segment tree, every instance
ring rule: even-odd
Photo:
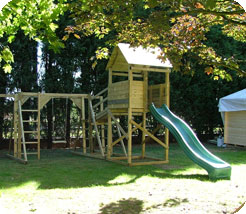
[[[64,45],[56,37],[55,32],[58,26],[55,22],[68,8],[77,25],[66,27],[68,34],[76,34],[76,32],[81,32],[87,36],[94,34],[100,39],[112,31],[117,34],[117,38],[107,42],[113,45],[120,41],[124,41],[129,42],[133,45],[156,46],[162,47],[163,53],[161,57],[164,61],[167,57],[172,63],[175,70],[180,70],[180,66],[185,66],[187,72],[191,67],[182,60],[183,56],[189,54],[195,54],[198,62],[205,65],[205,71],[231,80],[231,76],[226,72],[225,68],[229,68],[237,71],[239,75],[245,75],[245,71],[238,67],[238,63],[232,55],[225,59],[218,55],[213,48],[205,45],[206,35],[211,26],[219,24],[223,25],[223,33],[243,42],[246,42],[246,25],[245,21],[246,15],[243,9],[238,3],[228,0],[205,0],[203,1],[191,0],[184,1],[180,0],[127,0],[129,1],[113,0],[79,0],[73,1],[61,0],[57,1],[51,0],[44,0],[40,1],[30,0],[13,0],[3,10],[0,14],[0,37],[7,34],[9,43],[15,38],[16,31],[20,28],[30,37],[37,40],[45,40],[49,42],[55,50]],[[11,53],[6,45],[1,48],[1,54],[0,58],[5,60],[7,64],[3,65],[6,72],[11,70],[10,64],[13,60]],[[98,51],[98,56],[100,59],[106,49],[102,46]]]
[[[233,81],[228,82],[217,76],[216,81],[209,75],[203,72],[204,70],[204,66],[199,64],[191,55],[185,60],[189,61],[193,75],[189,74],[182,74],[182,72],[172,72],[170,77],[171,81],[171,109],[178,115],[184,118],[186,122],[188,122],[196,132],[201,139],[208,138],[212,139],[215,129],[219,127],[223,128],[221,116],[218,111],[218,103],[220,98],[237,91],[246,88],[246,79],[237,75],[235,71],[228,69],[225,71],[233,77]],[[235,40],[222,34],[222,26],[217,26],[213,26],[206,35],[208,45],[214,48],[215,51],[225,58],[234,54],[235,58],[239,61],[246,58],[245,50],[246,44]],[[245,69],[246,64],[240,64],[241,68]]]
[[[190,66],[183,60],[184,56],[191,55],[195,55],[198,62],[205,65],[205,71],[220,76],[224,78],[231,79],[231,75],[224,69],[227,68],[237,71],[239,75],[246,75],[246,72],[238,66],[238,62],[232,55],[225,59],[221,56],[211,47],[206,44],[206,34],[210,29],[211,26],[219,24],[223,26],[223,33],[245,43],[246,39],[246,14],[243,9],[238,3],[227,0],[209,0],[201,1],[189,0],[185,1],[179,0],[169,0],[165,1],[157,0],[136,0],[122,1],[102,0],[94,1],[78,1],[70,5],[70,8],[76,21],[76,26],[67,28],[68,34],[79,32],[83,32],[87,35],[94,34],[100,38],[102,38],[111,31],[117,32],[117,40],[112,42],[125,41],[130,43],[135,46],[139,45],[150,46],[161,46],[163,52],[161,57],[164,61],[167,57],[172,63],[175,70],[180,71],[180,66],[185,67],[184,72],[190,71]]]
[[[5,62],[3,68],[5,72],[11,72],[11,66],[10,64],[14,61],[13,56],[8,46],[8,44],[14,41],[17,33],[21,30],[23,31],[25,35],[34,40],[39,41],[46,41],[50,43],[52,48],[57,51],[59,48],[63,47],[63,44],[56,35],[55,32],[58,26],[55,23],[64,12],[67,8],[66,0],[60,0],[56,1],[52,0],[42,0],[38,1],[34,0],[11,0],[0,12],[0,38],[4,37],[8,39],[4,43],[0,43],[0,63],[3,59]]]

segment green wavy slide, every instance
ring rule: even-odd
[[[222,179],[230,179],[231,175],[231,166],[227,163],[222,160],[211,153],[205,148],[196,136],[192,129],[186,123],[171,112],[165,104],[160,108],[156,108],[153,103],[150,107],[150,111],[156,120],[162,124],[169,129],[169,130],[173,135],[187,156],[194,162],[203,168],[208,172],[209,178],[213,180]]]

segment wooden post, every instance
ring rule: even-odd
[[[83,96],[81,106],[82,123],[82,130],[83,146],[83,153],[86,154],[86,134],[85,119],[85,99]]]
[[[133,74],[131,68],[132,67],[129,67],[128,72],[129,91],[129,96],[128,113],[128,165],[131,165],[132,161],[132,126],[131,122],[132,118],[132,88]]]
[[[18,95],[15,95],[14,100],[14,157],[16,158],[18,157],[17,152],[18,154]]]
[[[20,100],[21,102],[21,95],[19,92],[18,96],[17,105],[18,111],[17,109],[18,119],[18,136],[17,151],[18,149],[17,153],[17,157],[20,158],[21,158],[22,147],[21,142],[21,126],[20,121],[21,123],[20,118],[19,103]]]
[[[168,107],[169,109],[170,107],[170,85],[169,72],[166,72],[165,75],[165,90],[166,104]],[[169,131],[166,127],[165,129],[165,142],[166,146],[169,147]],[[166,150],[165,157],[167,162],[169,158],[169,156],[168,158],[169,154],[169,148],[168,148]]]
[[[144,104],[144,108],[143,117],[142,116],[143,120],[143,128],[146,129],[146,113],[148,109],[148,73],[147,71],[143,71],[144,90],[144,96],[143,94],[144,101],[143,99]],[[146,144],[144,143],[143,142],[145,142],[145,134],[143,131],[142,133],[142,158],[146,157],[145,156]]]
[[[103,151],[105,154],[105,129],[104,125],[101,125],[101,133],[102,145]],[[102,105],[104,105],[102,101],[103,101],[103,97],[101,95],[100,100],[100,102],[102,102],[100,105],[100,111],[102,112],[104,110],[104,106]]]
[[[228,141],[228,128],[229,130],[228,124],[229,120],[228,122],[228,115],[229,113],[228,112],[224,112],[224,143],[226,144],[230,143]]]
[[[37,120],[38,124],[37,131],[37,139],[38,143],[37,146],[38,160],[40,160],[40,122],[41,124],[40,119],[41,103],[41,96],[39,92],[38,94],[38,98],[37,96],[38,102],[38,111]]]
[[[108,120],[107,118],[108,124],[107,139],[107,159],[110,159],[111,157],[112,152],[113,154],[112,139],[112,124],[111,117],[108,113]],[[109,68],[108,79],[108,88],[109,90],[112,84],[112,70],[113,69]]]
[[[108,114],[108,129],[107,136],[108,134],[107,139],[107,159],[110,159],[113,151],[112,144],[112,123],[110,114]]]
[[[88,100],[88,115],[89,131],[89,145],[90,153],[93,153],[94,151],[93,141],[92,130],[93,132],[92,126],[92,122],[91,111],[89,103],[90,103],[91,99],[91,97],[89,97]]]

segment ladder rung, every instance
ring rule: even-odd
[[[24,133],[38,133],[38,131],[24,131]]]
[[[38,144],[38,142],[25,142],[25,144]],[[22,143],[23,145],[23,142]]]
[[[30,121],[32,120],[23,120],[23,123],[38,123],[38,121],[36,120]]]
[[[38,110],[25,109],[22,109],[22,112],[38,112]]]

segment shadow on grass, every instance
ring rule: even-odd
[[[143,206],[144,202],[135,198],[130,198],[128,199],[123,199],[116,202],[113,202],[109,204],[103,206],[100,210],[99,214],[139,214],[143,210]]]
[[[146,166],[128,167],[105,161],[72,155],[68,150],[60,150],[42,151],[42,159],[39,161],[34,158],[25,166],[8,159],[1,157],[0,166],[0,189],[15,187],[31,182],[36,182],[39,189],[52,189],[59,188],[63,189],[72,188],[79,188],[97,186],[111,186],[128,184],[133,183],[138,179],[144,176],[150,176],[165,179],[191,179],[203,181],[210,181],[206,172],[204,169],[204,174],[187,174],[191,168],[196,168],[196,165],[187,158],[182,151],[182,150],[175,146],[170,151],[170,167]],[[242,154],[239,161],[238,157],[233,158],[227,154],[227,150],[224,149],[225,153],[220,152],[227,158],[238,162],[246,161],[244,159]],[[1,155],[4,151],[0,151]]]

